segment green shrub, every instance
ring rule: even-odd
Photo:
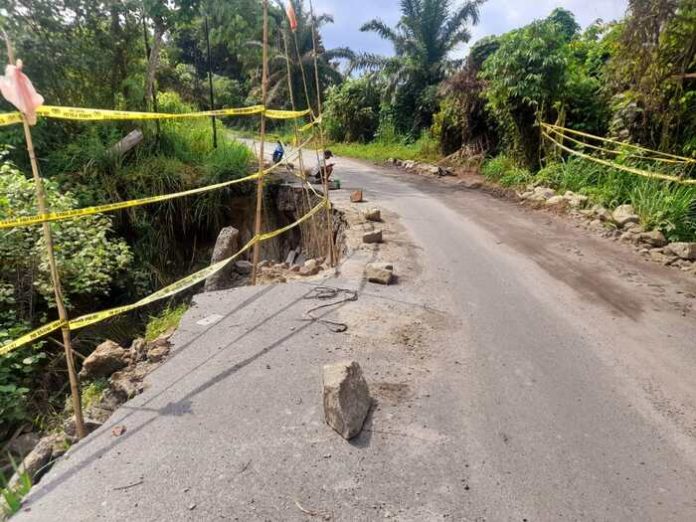
[[[108,388],[108,380],[101,378],[91,382],[86,386],[82,387],[81,396],[82,409],[84,410],[88,409],[92,405],[98,403],[101,399],[104,391]]]
[[[496,182],[506,187],[519,187],[524,186],[533,181],[533,176],[529,170],[519,167],[514,160],[505,155],[501,154],[484,162],[482,169],[482,173],[486,179]]]
[[[12,340],[29,331],[33,325],[46,321],[46,311],[54,306],[54,293],[41,228],[34,226],[0,231],[0,345]],[[105,216],[89,216],[81,219],[63,221],[52,224],[56,259],[62,278],[64,298],[69,306],[74,307],[84,301],[107,295],[118,278],[131,263],[132,253],[124,241],[113,238],[111,219]],[[42,344],[36,343],[0,357],[0,426],[5,429],[27,420],[27,402],[44,365],[45,355],[40,351]],[[25,177],[12,165],[6,161],[0,164],[0,219],[32,215],[37,212],[34,182]],[[78,201],[72,194],[59,192],[55,181],[44,180],[48,203],[53,211],[63,211],[78,208]]]
[[[327,93],[326,108],[324,116],[328,135],[331,140],[351,142],[355,141],[366,142],[374,138],[379,122],[380,98],[380,92],[373,78],[363,77],[356,79],[348,79],[339,86],[331,87]]]
[[[639,181],[631,190],[630,199],[644,226],[651,229],[655,228],[660,230],[672,241],[687,241],[696,239],[696,217],[693,212],[694,204],[696,200],[696,189],[687,186],[671,184],[644,179]]]
[[[440,160],[439,145],[428,133],[424,132],[416,142],[409,142],[404,139],[392,141],[385,141],[381,139],[368,143],[331,143],[331,150],[338,155],[359,158],[378,162],[385,161],[390,158],[395,158],[403,160],[410,160],[432,162]]]
[[[587,195],[595,203],[611,208],[627,203],[632,204],[647,229],[659,229],[671,240],[690,241],[696,239],[696,217],[693,210],[696,203],[696,188],[657,180],[648,179],[616,169],[612,169],[583,159],[573,158],[565,162],[551,163],[539,171],[535,178],[536,183],[563,191],[569,190]],[[634,161],[633,165],[650,169],[650,165],[646,166]],[[623,158],[619,161],[629,162]]]

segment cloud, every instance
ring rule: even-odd
[[[627,6],[628,0],[489,0],[482,6],[480,24],[472,29],[472,43],[484,36],[503,33],[515,28],[525,25],[536,19],[546,17],[555,7],[562,7],[574,13],[579,24],[584,27],[599,18],[607,21],[622,18]],[[397,24],[399,17],[399,0],[314,0],[315,8],[318,12],[333,14],[336,23],[325,27],[322,34],[328,48],[346,46],[356,51],[365,51],[391,55],[392,49],[389,43],[381,39],[375,33],[363,33],[358,30],[360,26],[373,18],[380,18],[390,25]],[[464,47],[455,54],[461,55],[465,53]]]

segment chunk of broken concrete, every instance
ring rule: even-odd
[[[310,259],[305,262],[304,266],[301,267],[299,271],[300,275],[304,276],[308,276],[315,275],[320,271],[320,267],[316,259]]]
[[[635,214],[634,209],[632,205],[627,204],[618,206],[612,213],[612,220],[620,227],[622,227],[629,223],[639,223],[639,216]]]
[[[170,350],[170,344],[163,344],[161,345],[156,345],[149,349],[147,353],[147,360],[153,363],[156,363],[161,361],[169,354]]]
[[[69,437],[73,438],[77,436],[76,420],[74,415],[65,421],[63,426],[65,434]],[[90,433],[100,427],[102,423],[94,419],[84,417],[84,425],[87,433]]]
[[[92,378],[106,377],[123,368],[129,364],[130,361],[129,352],[113,341],[108,340],[101,344],[84,360],[82,368],[80,372],[80,377],[94,379]]]
[[[351,194],[350,201],[354,203],[358,203],[363,201],[363,191],[361,190],[356,190]]]
[[[670,253],[682,259],[689,260],[696,260],[696,242],[676,242],[668,244],[665,248],[665,252]]]
[[[251,274],[253,268],[253,264],[246,260],[241,260],[234,263],[234,267],[235,271],[242,275],[246,275]]]
[[[380,209],[374,208],[373,208],[364,212],[364,216],[365,220],[373,222],[380,222],[381,220],[381,213]]]
[[[375,230],[370,232],[365,233],[362,238],[363,242],[367,244],[380,243],[383,241],[383,235],[382,230]]]
[[[239,250],[239,230],[233,227],[226,227],[221,230],[218,236],[211,259],[211,265],[232,257]],[[206,279],[204,289],[207,292],[225,289],[234,269],[231,263]]]
[[[383,263],[377,262],[367,264],[365,270],[365,276],[369,282],[388,285],[393,281],[394,274],[393,276],[394,269],[393,265],[389,263]]]
[[[343,437],[348,440],[359,434],[372,404],[368,386],[358,363],[354,361],[347,361],[323,366],[323,400],[325,419],[326,423]]]
[[[42,438],[34,448],[24,459],[16,472],[9,481],[9,487],[13,488],[20,484],[20,477],[24,472],[30,477],[33,483],[36,483],[40,477],[48,468],[51,460],[57,458],[64,453],[68,446],[64,437],[59,434],[51,434]]]
[[[662,247],[667,244],[667,240],[662,232],[658,230],[652,230],[652,231],[640,233],[638,237],[639,242],[647,244],[653,247]]]

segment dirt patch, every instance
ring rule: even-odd
[[[373,383],[370,388],[371,393],[375,399],[376,398],[379,403],[386,403],[392,405],[398,404],[408,400],[414,396],[410,386],[404,382],[397,383],[395,382],[381,382]]]

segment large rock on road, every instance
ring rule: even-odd
[[[323,366],[323,403],[326,423],[343,437],[348,440],[359,434],[369,411],[372,403],[368,387],[359,364],[354,361],[347,361]]]

